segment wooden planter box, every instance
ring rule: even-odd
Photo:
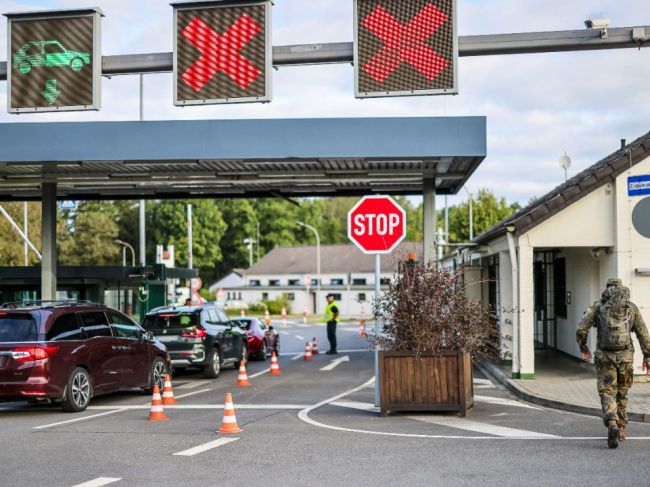
[[[418,356],[413,352],[399,352],[379,351],[379,374],[381,415],[386,416],[388,412],[413,411],[458,411],[462,417],[473,405],[473,375],[471,354],[461,352],[450,352],[439,354],[423,353]]]

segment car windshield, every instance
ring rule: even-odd
[[[37,334],[36,323],[32,316],[28,314],[10,313],[4,313],[0,312],[0,342],[28,342],[37,340]]]
[[[252,320],[246,320],[239,319],[235,320],[231,320],[233,321],[235,325],[239,326],[242,330],[249,330],[251,326]]]
[[[186,313],[162,313],[154,315],[146,316],[142,326],[146,330],[157,330],[167,328],[180,328],[196,326],[200,324],[200,315],[198,312]]]

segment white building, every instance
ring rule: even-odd
[[[309,315],[323,313],[326,302],[326,295],[332,293],[339,304],[342,317],[369,318],[372,314],[372,302],[374,298],[375,274],[375,255],[364,255],[358,248],[351,244],[321,245],[321,268],[320,283],[317,273],[317,251],[315,246],[276,247],[243,273],[243,283],[239,285],[221,286],[216,283],[209,288],[222,288],[227,305],[238,306],[238,301],[248,305],[266,300],[273,300],[285,294],[291,304],[291,313],[300,314],[306,311]],[[381,257],[380,279],[384,289],[397,267],[398,262],[408,259],[408,253],[415,253],[418,260],[422,258],[422,243],[404,242],[392,254]]]
[[[632,301],[638,305],[646,322],[650,324],[650,195],[650,133],[597,163],[476,238],[477,247],[458,250],[451,259],[454,265],[466,265],[466,277],[483,283],[474,287],[473,295],[496,309],[502,335],[514,338],[506,342],[505,358],[513,357],[513,377],[533,379],[535,372],[535,350],[545,348],[554,349],[576,357],[580,356],[575,336],[577,327],[587,307],[600,298],[608,277],[618,277],[630,288]],[[636,342],[635,373],[641,373],[642,357]],[[595,350],[595,333],[591,332],[590,349]]]

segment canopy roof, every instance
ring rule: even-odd
[[[453,194],[458,192],[486,155],[486,117],[446,117],[442,118],[361,118],[112,122],[37,123],[0,123],[0,200],[41,199],[41,183],[58,183],[58,199],[147,199],[222,197],[314,196],[351,196],[376,193],[405,194],[422,194],[424,179],[435,179],[438,194]]]

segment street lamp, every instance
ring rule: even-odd
[[[317,291],[320,292],[321,284],[321,268],[320,245],[320,237],[318,232],[316,228],[312,226],[299,221],[294,221],[298,225],[304,227],[312,231],[316,237],[317,251]]]
[[[472,193],[466,188],[468,187],[464,187],[464,188],[468,195],[469,203],[469,239],[470,243],[472,241],[474,236],[473,233],[473,200]]]
[[[119,244],[123,246],[123,264],[124,268],[126,265],[126,248],[127,248],[131,251],[132,255],[132,267],[135,267],[135,252],[133,246],[132,246],[128,243],[118,239],[113,240]]]
[[[253,266],[253,248],[255,241],[254,239],[249,237],[249,238],[244,239],[243,243],[246,244],[249,251],[249,268]]]
[[[560,157],[559,162],[560,166],[564,169],[565,175],[565,183],[568,179],[568,175],[567,171],[571,164],[571,158],[568,156],[566,151],[565,151],[563,156]]]

